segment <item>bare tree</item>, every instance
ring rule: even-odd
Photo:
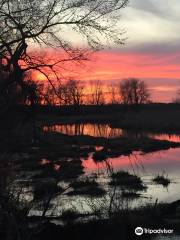
[[[123,104],[143,104],[149,102],[150,96],[150,94],[146,85],[144,82],[144,81],[138,79],[132,78],[128,78],[130,79],[125,79],[120,82],[120,93],[121,99]]]
[[[105,103],[103,88],[103,85],[101,81],[97,80],[98,81],[91,81],[90,84],[90,90],[89,103],[93,105],[101,105]]]
[[[48,71],[54,72],[54,77],[58,78],[57,71],[63,68],[65,63],[70,61],[74,62],[88,59],[85,49],[77,48],[73,48],[73,38],[71,37],[67,38],[67,31],[74,33],[86,40],[87,45],[94,49],[101,47],[104,42],[109,43],[110,40],[121,45],[124,41],[122,38],[122,31],[117,26],[119,13],[114,17],[116,12],[123,8],[127,5],[128,0],[113,0],[109,1],[95,0],[37,0],[2,0],[0,3],[0,60],[2,69],[9,74],[9,76],[6,82],[7,86],[15,82],[23,88],[24,84],[23,73],[28,71],[35,70],[43,74],[48,80],[53,88],[53,84],[48,75]],[[61,49],[62,53],[59,59],[50,57],[52,58],[48,61],[45,57],[38,56],[37,51],[39,45],[42,48],[47,47],[45,48]]]
[[[57,104],[58,101],[56,100],[58,100],[53,88],[52,87],[51,85],[44,84],[43,89],[42,87],[40,94],[41,92],[42,99],[41,104],[53,106]]]
[[[68,96],[69,94],[70,104],[77,106],[79,106],[83,104],[84,87],[84,86],[81,81],[71,80],[69,80],[66,84],[67,90]]]
[[[112,104],[118,104],[120,102],[119,95],[119,88],[117,84],[111,83],[108,87],[109,99],[109,103]]]
[[[68,83],[68,85],[69,91],[72,97],[72,104],[78,106],[82,105],[84,100],[83,98],[84,94],[84,86],[82,82],[81,81],[71,80]]]
[[[59,104],[62,105],[74,105],[78,106],[82,105],[84,101],[83,96],[84,98],[84,84],[80,81],[72,79],[71,79],[66,82],[58,85],[56,90],[57,94],[56,98],[58,97]]]

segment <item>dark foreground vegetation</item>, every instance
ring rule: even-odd
[[[163,174],[161,175],[159,174],[153,178],[153,182],[157,183],[155,184],[160,184],[164,186],[165,187],[167,187],[170,183],[171,182],[169,178]]]
[[[134,230],[139,223],[142,227],[147,227],[153,229],[158,229],[163,227],[167,229],[179,229],[179,225],[173,224],[169,224],[165,223],[159,214],[153,213],[154,209],[152,208],[139,210],[131,213],[125,212],[119,213],[119,216],[115,216],[113,219],[109,220],[94,221],[87,224],[87,223],[82,224],[82,223],[77,224],[73,224],[65,227],[59,227],[53,224],[46,224],[44,231],[38,234],[35,239],[47,239],[51,237],[53,231],[53,240],[59,239],[59,236],[64,239],[69,239],[75,236],[79,239],[83,239],[85,238],[89,240],[92,239],[99,239],[110,240],[121,239],[130,240],[143,239],[141,240],[149,239],[153,239],[154,236],[146,235],[141,236],[137,236],[134,234]],[[142,221],[144,224],[142,225]]]

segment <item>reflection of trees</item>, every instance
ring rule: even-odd
[[[134,139],[145,138],[151,138],[161,140],[165,140],[175,142],[180,142],[180,136],[176,134],[161,134],[137,131],[123,130],[125,129],[117,128],[112,128],[107,124],[96,124],[78,123],[76,124],[66,124],[56,125],[46,126],[42,129],[47,132],[57,132],[73,136],[74,135],[87,135],[95,137],[114,138],[119,137],[136,138]]]
[[[44,127],[44,131],[55,132],[57,132],[69,135],[87,135],[95,137],[113,138],[118,137],[119,137],[126,134],[125,133],[122,129],[115,128],[111,128],[108,124],[90,124],[84,123],[86,124],[81,123],[79,124],[70,124],[58,125],[46,126]]]
[[[97,80],[97,81],[90,82],[90,90],[89,103],[93,105],[103,105],[105,102],[104,96],[103,83],[101,81]]]
[[[146,85],[144,81],[138,79],[132,78],[127,78],[129,79],[125,79],[121,82],[120,83],[120,91],[121,99],[123,104],[141,104],[148,103],[150,98],[150,94]]]

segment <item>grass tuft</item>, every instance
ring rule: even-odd
[[[143,183],[140,177],[133,175],[128,172],[124,171],[118,171],[120,172],[112,173],[111,178],[111,179],[110,185],[120,186],[126,188],[126,189],[130,189],[138,191],[145,190],[146,188]]]
[[[157,184],[164,185],[162,186],[167,187],[171,182],[169,178],[163,174],[161,175],[158,174],[157,176],[153,178],[153,182],[155,182]]]

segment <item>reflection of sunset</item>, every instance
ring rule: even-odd
[[[148,199],[150,197],[156,200],[158,195],[159,201],[167,201],[172,202],[179,198],[179,178],[180,160],[179,155],[180,157],[180,148],[165,150],[152,153],[142,154],[139,152],[134,152],[129,156],[122,156],[114,158],[109,158],[108,160],[96,163],[92,158],[92,154],[88,159],[83,161],[83,165],[87,174],[93,174],[91,173],[97,174],[101,176],[102,182],[108,182],[110,181],[108,169],[110,165],[114,172],[121,171],[128,171],[133,174],[140,176],[148,187],[145,195]],[[164,189],[163,186],[153,183],[152,179],[159,174],[169,178],[171,182],[169,187]]]
[[[83,166],[85,167],[86,171],[91,172],[91,171],[102,170],[106,169],[107,166],[105,161],[99,162],[95,162],[92,157],[91,155],[88,159],[83,161]],[[112,163],[112,165],[115,169],[117,168],[124,167],[126,168],[129,164],[129,157],[122,156],[116,159],[117,158],[115,158],[111,160],[109,158],[108,162],[111,163]]]
[[[161,140],[165,140],[175,142],[180,142],[180,136],[179,135],[171,134],[159,134],[158,136],[158,133],[155,137],[154,135],[154,139]],[[150,136],[151,138],[151,135]]]
[[[129,131],[124,129],[118,128],[111,128],[109,124],[99,124],[83,123],[77,124],[62,124],[56,125],[44,126],[43,129],[46,132],[54,132],[61,133],[72,136],[77,135],[86,135],[94,137],[114,138],[121,137],[138,138],[143,137],[147,137],[159,140],[162,140],[176,142],[180,142],[180,137],[178,134],[152,133],[144,132],[142,131],[137,133],[136,131]],[[102,147],[98,147],[97,145],[96,150],[96,151],[100,151]]]
[[[122,129],[114,128],[115,129],[111,128],[108,124],[68,124],[70,125],[63,124],[62,125],[58,125],[46,126],[42,129],[46,132],[57,132],[73,136],[74,135],[88,135],[94,137],[103,137],[108,138],[119,137],[123,135],[124,133]]]
[[[114,158],[110,158],[107,160],[108,164],[109,164],[113,167],[114,171],[121,170],[119,169],[126,170],[137,171],[144,172],[144,171],[150,174],[156,174],[165,171],[167,168],[169,172],[174,169],[177,170],[177,171],[173,172],[174,175],[178,171],[179,171],[180,163],[180,148],[176,148],[178,149],[171,149],[163,151],[155,152],[153,153],[143,154],[139,152],[135,152],[129,156],[125,156],[123,155],[119,157]],[[83,161],[83,165],[85,168],[87,172],[91,172],[102,171],[107,169],[107,166],[106,161],[99,162],[95,162],[92,157],[92,155],[90,155],[88,159]]]

